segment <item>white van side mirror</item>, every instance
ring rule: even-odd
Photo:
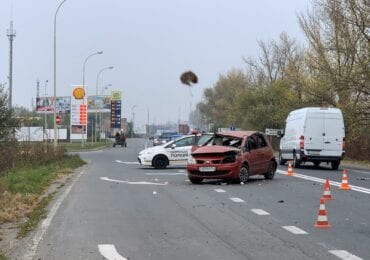
[[[172,149],[176,148],[176,144],[172,144],[171,146],[171,150]]]

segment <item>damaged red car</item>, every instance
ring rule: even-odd
[[[256,131],[231,131],[229,132],[221,132],[217,133],[206,143],[192,152],[187,165],[188,178],[194,184],[199,184],[205,179],[218,179],[231,181],[236,183],[247,182],[250,176],[255,175],[262,175],[267,179],[273,179],[276,171],[277,165],[272,147],[269,143],[264,134]]]

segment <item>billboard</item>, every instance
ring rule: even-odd
[[[36,100],[36,112],[41,113],[53,113],[54,111],[54,98],[52,97],[37,97]],[[68,96],[63,96],[61,97],[57,97],[55,106],[56,108],[56,112],[57,114],[61,114],[70,113],[71,105],[71,98]]]
[[[86,125],[71,125],[71,134],[86,134]]]
[[[71,107],[71,97],[67,96],[62,96],[64,97],[57,97],[56,100],[56,112],[57,114],[61,114],[70,113]]]
[[[91,95],[93,96],[88,96],[88,108],[87,108],[89,112],[109,112],[111,107],[111,100],[110,96],[105,96],[101,95],[95,96],[97,95]]]
[[[37,97],[36,100],[36,112],[49,113],[53,113],[54,105],[54,98],[50,97]]]

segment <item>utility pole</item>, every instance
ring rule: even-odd
[[[150,111],[148,107],[147,114],[147,134],[149,138],[150,135]]]
[[[9,110],[13,109],[12,108],[12,100],[13,74],[13,42],[16,35],[16,33],[13,29],[13,21],[11,21],[10,24],[10,29],[7,30],[7,36],[9,39],[10,46],[9,49],[9,74],[8,78],[9,82],[9,95],[8,99],[9,103]]]
[[[45,143],[47,143],[49,135],[48,137],[48,131],[47,118],[47,114],[45,110],[44,112],[44,131],[45,139]],[[45,101],[47,97],[47,93],[46,91],[48,80],[45,81],[44,90],[44,99]]]
[[[37,100],[40,96],[40,82],[38,78],[36,81],[36,89],[37,87],[36,92],[36,98]]]

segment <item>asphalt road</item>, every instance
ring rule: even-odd
[[[370,170],[348,169],[349,184],[358,187],[350,191],[340,190],[333,182],[341,182],[342,172],[329,170],[324,164],[318,169],[308,166],[293,170],[297,174],[292,177],[284,175],[288,167],[281,165],[274,180],[266,181],[258,177],[254,178],[245,185],[229,185],[215,181],[207,181],[200,185],[193,185],[187,181],[186,172],[184,168],[170,168],[163,170],[157,170],[137,165],[137,154],[144,146],[146,139],[129,139],[127,148],[114,148],[81,154],[82,158],[90,162],[71,184],[66,186],[60,193],[49,213],[49,217],[45,220],[29,245],[19,252],[23,254],[19,259],[155,259],[159,260],[202,259],[285,259],[370,259]],[[322,181],[327,178],[332,181],[331,192],[334,199],[325,203],[331,228],[325,229],[315,229],[320,200],[324,189]]]

